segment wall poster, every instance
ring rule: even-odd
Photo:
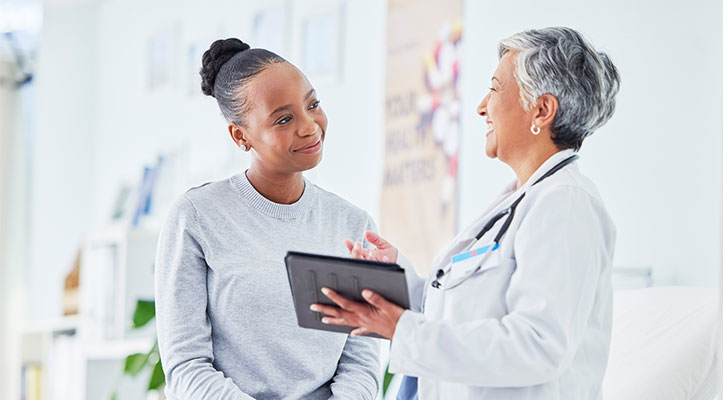
[[[460,140],[460,106],[459,71],[461,47],[461,0],[389,0],[388,19],[385,117],[386,121],[384,172],[382,183],[380,233],[411,259],[419,273],[427,273],[434,257],[455,234],[457,229],[457,175]]]

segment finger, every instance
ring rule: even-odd
[[[390,263],[390,260],[388,256],[383,256],[382,259],[383,262]]]
[[[345,298],[334,291],[326,287],[321,289],[322,293],[326,296],[341,308],[344,310],[354,311],[357,309],[356,305],[359,304],[351,300]]]
[[[341,325],[350,326],[349,322],[345,319],[343,318],[339,318],[326,317],[322,318],[322,323],[332,325]]]
[[[354,247],[354,243],[352,240],[348,239],[344,239],[343,241],[345,245],[351,253]]]
[[[351,336],[359,336],[367,334],[371,332],[371,331],[366,328],[362,327],[352,330],[350,333]]]
[[[382,296],[368,289],[364,289],[362,293],[363,298],[369,303],[378,308],[385,310],[390,308],[390,306],[398,307],[392,303],[388,301]]]
[[[377,247],[382,249],[390,247],[390,244],[380,236],[374,232],[368,230],[364,230],[364,235],[367,241]]]
[[[320,304],[312,304],[309,308],[313,311],[318,312],[334,317],[340,317],[342,316],[342,312],[339,308],[331,306]]]
[[[351,252],[353,257],[356,258],[363,258],[362,251],[361,243],[359,242],[355,242],[354,245],[352,252]]]

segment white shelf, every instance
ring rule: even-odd
[[[141,329],[133,329],[131,323],[137,299],[153,299],[153,267],[158,233],[150,229],[131,229],[121,224],[87,234],[83,241],[81,258],[78,314],[39,321],[28,321],[22,324],[20,331],[20,364],[16,368],[21,372],[23,365],[39,365],[42,369],[44,393],[54,393],[50,398],[93,399],[109,398],[112,391],[118,387],[118,400],[134,400],[146,397],[147,377],[129,377],[122,375],[126,356],[137,353],[147,354],[152,348],[155,340],[155,324],[151,323]]]
[[[50,320],[28,321],[23,324],[22,333],[23,335],[49,333],[71,333],[77,331],[81,319],[76,315],[71,316],[68,316]]]
[[[105,360],[124,359],[129,355],[136,353],[148,353],[151,349],[154,343],[153,338],[138,338],[140,339],[120,340],[106,342],[90,343],[85,344],[85,356],[87,360]]]

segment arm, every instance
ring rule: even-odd
[[[410,302],[410,308],[412,311],[421,312],[422,310],[423,295],[424,293],[423,289],[426,282],[425,278],[418,275],[413,266],[412,261],[400,252],[398,255],[397,264],[401,266],[405,270],[405,274]]]
[[[500,387],[515,387],[536,385],[556,379],[568,367],[580,344],[597,295],[597,285],[603,270],[611,263],[613,229],[602,218],[589,196],[578,188],[565,187],[538,198],[515,233],[515,250],[517,265],[505,297],[508,313],[502,319],[492,318],[456,323],[443,320],[429,320],[422,314],[405,311],[398,321],[392,341],[390,371],[479,386]]]
[[[207,268],[202,249],[203,238],[199,231],[196,219],[196,211],[189,199],[185,195],[174,204],[159,238],[155,269],[155,288],[159,350],[166,379],[167,391],[177,399],[196,399],[207,398],[237,400],[247,400],[253,398],[243,393],[231,380],[214,368],[211,334],[211,326],[206,313],[207,300],[206,277]]]
[[[379,358],[380,346],[374,338],[348,336],[334,377],[330,388],[333,394],[332,399],[367,399],[372,400],[376,398],[378,393],[381,368]]]
[[[372,399],[376,398],[379,386],[379,379],[380,365],[379,354],[380,348],[375,339],[366,337],[350,337],[346,341],[331,387],[333,398],[359,398]],[[366,230],[376,232],[376,225],[368,215]],[[364,247],[368,247],[366,242]]]

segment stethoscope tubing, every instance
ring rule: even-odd
[[[481,239],[494,225],[500,219],[507,216],[501,228],[493,240],[493,242],[482,258],[477,267],[472,269],[456,282],[450,285],[444,285],[440,280],[452,270],[452,262],[443,269],[438,270],[435,278],[431,283],[431,287],[441,290],[449,290],[459,286],[482,268],[482,266],[494,250],[499,247],[502,238],[509,228],[514,217],[516,208],[526,195],[524,191],[510,206],[497,214],[487,222],[475,237],[476,241]],[[552,175],[568,164],[578,159],[578,155],[572,155],[559,163],[549,170],[531,185],[531,187]],[[475,242],[466,250],[469,250]]]

